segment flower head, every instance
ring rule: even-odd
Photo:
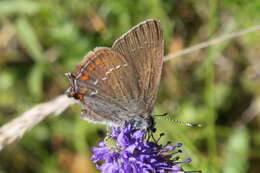
[[[134,128],[130,123],[121,129],[117,128],[112,128],[111,138],[106,141],[101,141],[98,147],[94,147],[93,150],[94,155],[92,157],[93,162],[96,163],[98,169],[102,171],[102,173],[141,173],[139,172],[146,173],[154,172],[159,173],[178,173],[183,172],[182,167],[181,169],[180,164],[185,163],[189,163],[192,159],[187,159],[183,162],[178,161],[179,157],[175,156],[177,153],[181,153],[182,150],[178,149],[182,146],[181,142],[175,145],[169,145],[169,142],[165,145],[158,145],[159,139],[152,142],[146,139],[146,135],[148,132],[144,130]]]

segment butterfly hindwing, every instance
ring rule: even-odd
[[[154,106],[159,86],[161,75],[163,60],[163,34],[160,25],[159,21],[151,19],[143,22],[138,25],[122,36],[117,40],[113,43],[112,50],[118,52],[124,56],[129,63],[135,70],[138,76],[136,79],[138,79],[138,84],[140,91],[140,95],[137,97],[141,100],[144,100],[147,110],[152,110],[153,106]]]
[[[124,57],[108,48],[97,48],[91,52],[83,59],[83,63],[81,63],[75,73],[73,81],[74,85],[69,89],[71,93],[75,91],[76,98],[81,102],[83,109],[82,114],[83,118],[94,121],[102,123],[107,123],[109,122],[117,124],[121,123],[125,120],[131,120],[133,116],[137,114],[141,114],[145,112],[144,105],[143,105],[135,100],[136,95],[138,95],[137,82],[132,75],[128,75],[134,73],[132,67],[128,65],[128,64]],[[127,119],[126,114],[129,118]]]

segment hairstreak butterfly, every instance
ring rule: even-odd
[[[74,73],[66,73],[71,85],[67,91],[67,95],[79,101],[82,107],[81,116],[85,119],[94,122],[118,126],[122,126],[126,123],[133,123],[138,128],[148,129],[153,125],[153,119],[151,114],[155,103],[160,82],[163,60],[163,33],[159,21],[153,19],[149,19],[139,24],[131,29],[114,42],[111,48],[103,47],[99,47],[88,53],[77,67]]]

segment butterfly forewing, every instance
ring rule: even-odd
[[[163,34],[159,22],[155,20],[148,20],[141,23],[122,36],[122,37],[115,41],[111,49],[122,54],[135,70],[138,77],[136,78],[138,81],[138,88],[140,89],[138,99],[145,101],[146,109],[151,111],[154,105],[156,98],[159,86],[161,75],[163,60]]]
[[[154,105],[159,85],[162,67],[163,49],[163,38],[159,22],[155,20],[147,20],[132,29],[117,40],[116,40],[111,49],[109,48],[98,48],[88,54],[77,68],[74,74],[69,73],[68,75],[71,85],[68,91],[68,95],[73,97],[81,102],[82,106],[82,116],[86,119],[101,123],[107,123],[115,125],[120,125],[128,121],[148,121],[149,117]]]

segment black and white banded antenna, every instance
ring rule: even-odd
[[[168,113],[164,113],[166,114],[158,115],[154,115],[156,116],[155,119],[161,120],[165,120],[175,123],[184,125],[190,127],[201,127],[203,126],[199,123],[193,123],[185,122],[170,118],[171,117],[164,117],[168,115]]]

